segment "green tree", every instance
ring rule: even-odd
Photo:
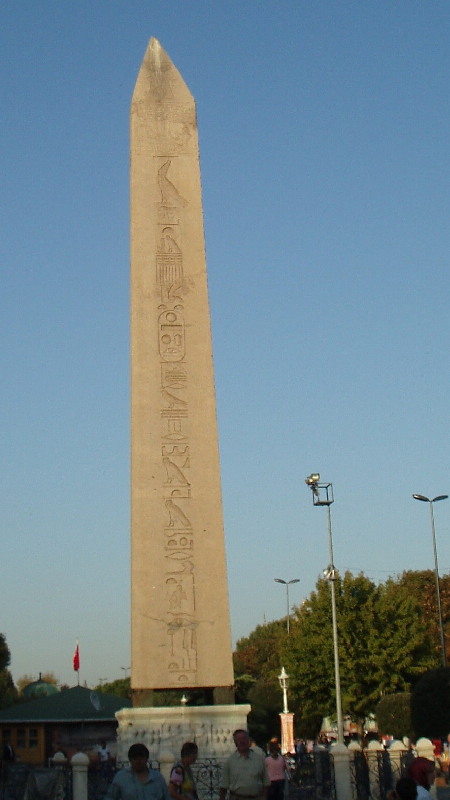
[[[131,699],[130,678],[121,678],[113,681],[100,684],[94,688],[96,692],[114,695],[128,699]]]
[[[282,697],[278,679],[275,675],[269,675],[258,680],[249,691],[247,700],[251,705],[252,709],[248,717],[248,725],[250,734],[260,746],[265,747],[269,739],[274,736],[279,736],[280,732],[280,721],[279,714],[281,710],[281,701]]]
[[[415,739],[415,734],[412,723],[411,714],[411,695],[408,691],[384,696],[375,707],[375,714],[379,732],[387,735],[391,735],[400,740],[405,736],[411,739]]]
[[[436,667],[441,666],[441,650],[440,629],[437,611],[436,582],[435,573],[432,569],[422,571],[404,571],[398,580],[398,585],[415,596],[422,609],[422,617],[426,622],[430,643],[430,649],[434,654]],[[445,635],[450,633],[450,575],[445,575],[439,579],[440,589],[441,609]],[[447,661],[450,662],[450,638],[446,635],[446,651]]]
[[[433,738],[437,737],[446,738],[450,728],[450,667],[441,667],[427,672],[419,679],[413,689],[411,696],[411,714],[413,727],[417,737],[424,737]]]
[[[258,625],[254,631],[246,638],[238,640],[233,658],[235,676],[247,675],[254,678],[259,678],[262,673],[279,671],[281,666],[280,657],[282,646],[286,639],[286,621],[278,620],[264,625]]]
[[[375,663],[375,679],[378,683],[380,695],[391,693],[409,691],[419,676],[425,671],[437,665],[436,658],[425,614],[420,602],[420,598],[401,581],[389,579],[385,584],[381,584],[378,590],[379,597],[378,601],[377,636],[378,645]]]
[[[377,586],[363,574],[354,577],[351,573],[346,572],[343,579],[337,582],[338,634],[343,711],[362,723],[379,697],[378,677],[374,675],[374,662],[378,632],[377,618],[378,590]]]
[[[422,672],[434,664],[431,642],[418,599],[392,579],[377,586],[365,576],[347,573],[335,582],[342,703],[343,712],[361,721],[371,712],[384,694],[410,690],[412,684]],[[297,622],[286,658],[291,676],[291,686],[297,705],[307,717],[319,712],[326,716],[335,716],[334,658],[331,613],[330,588],[327,581],[320,579],[310,598],[297,610]]]
[[[401,577],[376,585],[363,574],[354,576],[349,572],[335,581],[342,700],[343,712],[359,722],[373,712],[383,696],[410,691],[421,674],[439,664],[439,641],[435,609],[436,598],[432,572],[405,572]],[[289,637],[286,633],[285,620],[278,620],[257,628],[246,638],[239,640],[234,657],[235,678],[239,702],[251,702],[253,719],[258,730],[265,728],[267,738],[275,724],[275,710],[281,709],[281,696],[277,678],[281,665],[285,666],[290,677],[289,708],[294,714],[297,735],[310,735],[318,730],[322,717],[329,716],[334,718],[336,709],[330,584],[319,578],[316,588],[295,612]],[[441,579],[443,608],[450,610],[450,576]]]
[[[4,670],[9,666],[10,662],[10,652],[4,634],[0,634],[0,672]]]
[[[278,678],[286,635],[286,624],[284,620],[278,620],[264,625],[260,625],[246,638],[240,639],[237,643],[236,651],[233,656],[237,702],[248,702],[253,707],[248,719],[250,733],[257,743],[265,745],[271,736],[279,735],[280,724],[279,720],[282,698]]]
[[[0,708],[6,708],[13,704],[17,701],[18,694],[11,673],[7,668],[10,663],[10,652],[4,634],[0,634]]]
[[[288,645],[285,649],[285,665],[290,678],[289,694],[291,710],[301,709],[301,718],[311,719],[317,715],[321,717],[333,715],[335,710],[333,643],[331,609],[329,584],[324,580],[319,580],[315,589],[296,611],[296,624],[292,626]]]

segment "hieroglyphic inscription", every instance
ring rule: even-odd
[[[171,176],[172,158],[159,156],[155,161],[158,185],[161,197],[155,217],[158,228],[158,241],[155,277],[159,294],[158,317],[158,341],[161,372],[161,458],[163,481],[162,491],[165,519],[164,531],[166,611],[165,619],[168,644],[167,669],[171,685],[190,686],[196,685],[198,664],[196,631],[197,627],[195,593],[195,561],[194,532],[190,517],[191,490],[190,469],[190,444],[187,424],[189,411],[187,398],[188,368],[184,311],[185,305],[183,286],[183,257],[180,224],[180,218],[188,203],[179,191]]]
[[[135,134],[134,145],[136,154],[158,155],[163,152],[173,155],[179,155],[187,152],[192,146],[193,133],[196,123],[194,110],[190,104],[185,105],[168,101],[158,105],[156,114],[149,120],[148,115],[148,107],[146,99],[133,100],[131,109],[135,124]]]

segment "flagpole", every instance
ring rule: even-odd
[[[78,687],[80,685],[79,678],[80,660],[79,651],[79,643],[78,638],[76,641],[76,645],[74,654],[73,659],[73,668],[77,673],[77,683]]]

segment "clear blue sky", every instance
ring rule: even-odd
[[[0,11],[1,207],[1,482],[0,627],[11,649],[13,677],[50,670],[63,682],[76,683],[71,663],[76,637],[81,641],[81,681],[114,680],[129,666],[129,275],[128,112],[133,86],[150,36],[157,37],[181,72],[197,101],[233,640],[248,634],[258,623],[285,615],[285,591],[273,578],[301,578],[290,594],[294,604],[309,594],[328,561],[326,511],[314,508],[304,478],[315,470],[334,484],[333,527],[336,566],[380,581],[405,570],[433,567],[428,508],[410,495],[450,493],[449,397],[450,117],[450,3],[446,0],[292,0],[280,1],[146,0],[20,0],[3,3]],[[450,572],[449,535],[450,503],[435,506],[440,571]]]

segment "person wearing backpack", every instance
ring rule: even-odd
[[[198,746],[192,742],[185,742],[181,749],[180,760],[173,765],[170,775],[168,788],[170,796],[174,800],[198,800],[198,797],[194,777],[190,766],[196,761],[198,754]]]

